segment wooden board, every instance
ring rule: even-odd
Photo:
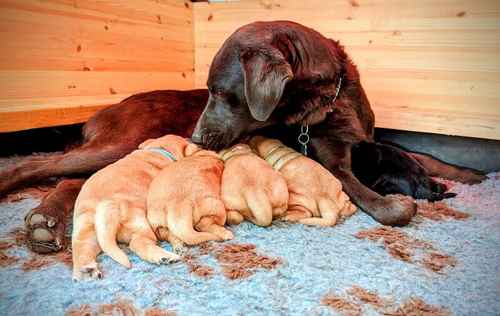
[[[259,20],[293,20],[311,27],[336,40],[340,40],[359,68],[364,86],[376,115],[376,126],[381,127],[415,131],[496,139],[500,139],[500,2],[489,0],[470,1],[466,0],[333,0],[329,1],[313,0],[244,0],[216,4],[194,3],[195,56],[195,87],[204,87],[212,58],[227,37],[242,25]]]
[[[194,46],[191,2],[181,0],[162,0],[106,1],[92,0],[1,0],[0,5],[0,39],[2,46],[0,53],[0,132],[72,123],[84,121],[98,109],[105,105],[112,104],[134,93],[159,89],[192,89],[194,82]]]

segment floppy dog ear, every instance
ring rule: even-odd
[[[151,144],[154,140],[155,139],[149,139],[141,143],[138,147],[140,149],[144,149],[147,145]]]
[[[286,83],[293,78],[292,70],[290,65],[284,58],[280,51],[274,50],[270,52],[266,52],[253,50],[247,50],[240,55],[240,60],[243,68],[246,100],[253,118],[259,121],[266,121],[277,106],[282,96]]]

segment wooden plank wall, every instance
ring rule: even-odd
[[[0,8],[0,132],[47,126],[67,124],[84,121],[98,109],[117,102],[133,93],[158,89],[191,89],[194,83],[194,47],[191,2],[182,0],[122,0],[118,1],[104,0],[1,0]]]
[[[241,25],[257,20],[292,20],[310,26],[327,36],[341,41],[359,67],[363,83],[376,114],[377,127],[496,139],[500,139],[500,0],[331,0],[242,0],[217,4],[194,3],[195,55],[195,87],[204,87],[210,62],[225,38]]]

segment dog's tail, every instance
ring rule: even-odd
[[[254,218],[253,223],[260,226],[270,226],[273,218],[273,212],[272,207],[270,203],[269,198],[264,191],[260,190],[248,190],[243,193],[243,195]]]
[[[194,206],[192,202],[186,200],[168,207],[167,224],[170,232],[185,243],[189,245],[196,245],[207,241],[218,240],[220,239],[215,235],[207,232],[199,232],[194,229],[193,224],[193,216]]]
[[[117,246],[116,238],[120,222],[120,215],[121,211],[120,206],[117,202],[110,200],[106,200],[99,202],[96,208],[95,225],[96,233],[98,242],[103,252],[119,263],[128,268],[130,268],[131,264],[126,254]]]

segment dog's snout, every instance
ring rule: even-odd
[[[196,144],[201,145],[202,143],[202,137],[203,135],[201,131],[199,130],[195,130],[192,135],[191,137],[191,141]]]
[[[227,135],[220,131],[210,131],[205,129],[199,133],[193,133],[192,138],[191,137],[192,142],[206,149],[213,150],[218,150],[222,149],[227,146],[226,141],[226,137]]]

